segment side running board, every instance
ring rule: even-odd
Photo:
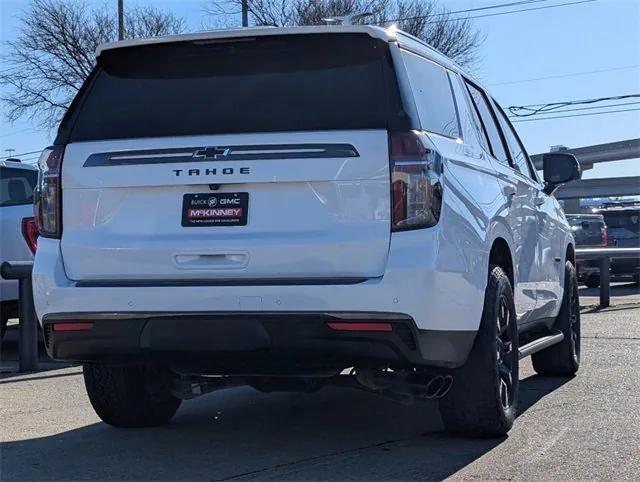
[[[548,347],[561,342],[564,338],[564,334],[558,330],[554,330],[551,334],[542,337],[528,343],[520,347],[518,351],[520,359],[524,358],[542,350]]]

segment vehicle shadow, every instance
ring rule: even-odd
[[[452,437],[444,434],[436,402],[403,405],[354,390],[327,387],[313,394],[264,394],[245,387],[223,391],[185,403],[171,423],[163,427],[148,429],[114,429],[102,423],[94,423],[50,436],[3,443],[0,469],[3,480],[64,480],[75,479],[120,480],[143,480],[256,478],[260,480],[306,480],[329,479],[337,480],[442,479],[451,475],[501,444],[507,437],[496,439],[469,439]],[[569,380],[532,376],[521,381],[521,413]],[[43,417],[36,423],[56,427],[49,412],[34,412],[33,417]],[[82,405],[83,417],[90,408]]]

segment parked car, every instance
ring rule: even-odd
[[[567,214],[566,217],[571,227],[577,247],[606,247],[608,243],[608,231],[602,215],[598,214]],[[597,260],[583,260],[577,262],[577,268],[578,280],[591,288],[597,288],[600,283],[599,264]]]
[[[121,427],[157,425],[169,421],[185,398],[237,384],[248,384],[261,391],[312,391],[333,382],[404,400],[438,398],[445,428],[457,434],[500,436],[511,428],[517,411],[519,358],[532,354],[537,373],[567,376],[579,370],[580,331],[573,235],[553,192],[557,185],[580,177],[580,167],[572,154],[556,153],[545,156],[544,182],[540,180],[514,128],[490,94],[464,70],[423,42],[400,31],[368,26],[326,26],[219,31],[108,44],[97,49],[97,66],[62,121],[55,143],[41,154],[43,173],[37,198],[41,235],[33,271],[35,304],[51,357],[83,363],[85,383],[93,408],[106,423]]]
[[[608,246],[613,247],[640,247],[640,207],[631,207],[609,208],[596,211],[603,216],[608,228]],[[636,283],[640,282],[640,258],[627,258],[625,259],[611,259],[611,275],[613,280],[622,280],[632,278]]]
[[[37,167],[13,161],[0,161],[0,262],[32,260],[34,247],[30,244],[35,226],[33,219],[33,191],[37,183],[38,175]],[[0,277],[0,304],[1,317],[0,333],[3,338],[9,320],[18,316],[18,282],[14,280],[6,280]],[[25,217],[31,220],[24,221]]]

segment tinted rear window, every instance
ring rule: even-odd
[[[33,170],[10,168],[6,167],[0,167],[0,207],[25,204],[29,204],[33,202],[33,191],[36,185],[38,176],[38,172]]]
[[[278,36],[154,45],[107,51],[101,55],[93,84],[86,92],[73,123],[69,141],[185,135],[254,132],[347,129],[394,128],[391,124],[403,117],[387,44],[362,34]]]

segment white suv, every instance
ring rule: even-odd
[[[10,160],[2,160],[0,164],[0,262],[11,261],[26,261],[31,260],[36,246],[37,232],[33,217],[33,191],[37,183],[38,175],[37,167]],[[9,319],[18,317],[18,280],[6,280],[0,277],[0,337],[4,337],[5,330]]]
[[[577,371],[579,360],[579,321],[573,239],[561,208],[551,194],[555,185],[579,177],[579,167],[573,155],[555,154],[546,158],[545,183],[541,182],[504,112],[478,83],[436,50],[403,32],[364,25],[221,31],[107,44],[97,51],[97,66],[64,118],[54,145],[43,152],[38,204],[41,236],[33,274],[35,304],[51,357],[82,362],[90,400],[101,419],[115,426],[149,426],[169,421],[184,398],[237,384],[248,384],[260,390],[313,390],[331,382],[404,399],[439,398],[444,424],[452,432],[480,435],[506,434],[514,420],[518,395],[518,358],[534,353],[534,366],[539,373],[568,375]]]

